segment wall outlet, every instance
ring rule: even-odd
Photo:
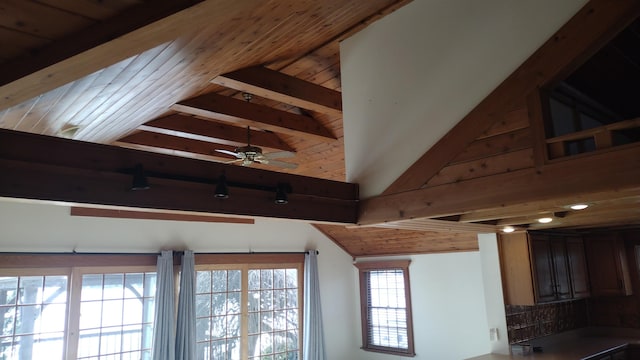
[[[489,330],[490,336],[490,341],[498,341],[499,339],[499,335],[498,328],[490,328]]]

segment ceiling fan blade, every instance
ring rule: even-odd
[[[298,166],[298,164],[285,162],[276,160],[268,160],[268,162],[266,161],[261,161],[261,163],[279,167],[283,168],[292,169],[296,169]]]
[[[274,152],[265,154],[263,154],[264,157],[268,159],[285,158],[291,158],[295,156],[296,155],[294,152],[286,151],[282,151],[278,152]]]
[[[229,155],[233,156],[237,158],[242,158],[239,154],[231,151],[226,150],[216,149],[215,151]]]

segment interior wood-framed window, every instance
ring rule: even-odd
[[[355,265],[359,270],[360,294],[363,350],[406,356],[415,356],[413,334],[409,271],[410,260],[398,260],[394,261],[377,261],[356,263]]]
[[[197,359],[209,360],[216,359],[248,359],[252,360],[273,359],[301,359],[302,304],[304,255],[296,254],[268,255],[256,254],[252,255],[196,255],[196,342]]]
[[[99,358],[150,359],[155,293],[155,260],[157,256],[41,254],[34,255],[16,254],[2,254],[0,260],[0,358],[15,359],[95,359]],[[64,263],[70,266],[64,267],[54,267]],[[92,264],[97,266],[73,266]]]

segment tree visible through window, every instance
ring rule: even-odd
[[[414,356],[413,335],[411,316],[408,266],[410,261],[391,261],[389,262],[367,262],[355,264],[359,268],[360,276],[361,306],[363,345],[364,350],[374,351],[409,356]]]
[[[300,358],[300,315],[301,265],[252,265],[235,265],[197,266],[196,316],[197,360],[225,359],[284,360],[296,360]]]

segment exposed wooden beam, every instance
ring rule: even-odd
[[[620,198],[639,195],[640,191],[640,146],[634,145],[622,149],[584,156],[569,160],[553,162],[538,169],[531,168],[501,174],[395,194],[376,197],[361,201],[359,224],[373,224],[418,218],[432,218],[492,209],[498,219],[502,213],[507,217],[511,210],[520,209],[523,205],[532,208],[540,208],[540,203],[553,202],[563,202],[567,205],[588,200],[589,196],[600,197]]]
[[[221,95],[210,93],[174,104],[171,108],[176,111],[206,118],[232,122],[239,125],[255,127],[266,130],[288,134],[296,136],[311,137],[324,141],[337,139],[334,135],[317,121],[310,116],[300,115],[245,101]]]
[[[152,120],[138,127],[139,130],[161,133],[176,136],[234,146],[239,146],[246,145],[247,141],[247,129],[221,123],[178,114],[173,114],[165,117]],[[265,147],[278,150],[295,152],[296,150],[279,138],[276,134],[268,132],[254,130],[250,130],[250,140],[252,145]]]
[[[0,130],[0,197],[85,204],[93,204],[144,209],[154,209],[295,219],[346,224],[354,223],[357,215],[358,193],[357,184],[339,182],[186,158],[133,150],[119,147],[5,130]],[[152,189],[142,191],[131,191],[132,171],[136,164],[142,164]],[[278,183],[289,183],[292,190],[288,195],[289,203],[283,206],[274,205],[275,190]],[[213,197],[214,185],[223,172],[226,176],[230,197],[222,200]]]
[[[513,73],[490,94],[385,190],[384,195],[417,189],[424,184],[494,123],[510,108],[508,104],[519,103],[539,87],[543,87],[565,77],[579,65],[640,15],[640,2],[632,0],[617,1],[601,0],[592,0],[558,31]]]
[[[155,220],[176,221],[222,223],[245,224],[253,224],[256,222],[253,219],[240,217],[226,217],[197,214],[188,214],[176,212],[156,211],[139,211],[119,209],[88,207],[80,207],[74,206],[70,208],[70,215],[74,216],[112,218],[127,219]]]
[[[162,0],[164,1],[144,2],[129,8],[120,14],[37,50],[3,64],[3,68],[12,70],[0,72],[0,109],[8,108],[108,66],[175,38],[176,28],[187,24],[187,18],[167,18],[198,3],[203,0],[180,0],[174,1]],[[226,16],[218,12],[211,12],[221,17]]]
[[[398,229],[418,231],[451,232],[461,233],[459,232],[488,233],[497,232],[497,227],[492,225],[465,223],[455,221],[441,220],[421,218],[422,219],[416,219],[388,222],[373,225],[376,227],[394,229]]]
[[[292,105],[306,109],[336,116],[342,116],[342,98],[340,92],[273,70],[263,67],[257,66],[242,69],[215,77],[212,82],[223,86]]]
[[[159,133],[143,131],[129,135],[115,142],[114,145],[125,146],[129,144],[141,145],[150,150],[157,149],[161,152],[164,150],[175,150],[184,153],[199,154],[204,155],[218,161],[229,161],[235,159],[235,157],[216,151],[216,149],[222,150],[233,151],[235,147],[227,145],[208,142],[207,141],[197,140]]]

